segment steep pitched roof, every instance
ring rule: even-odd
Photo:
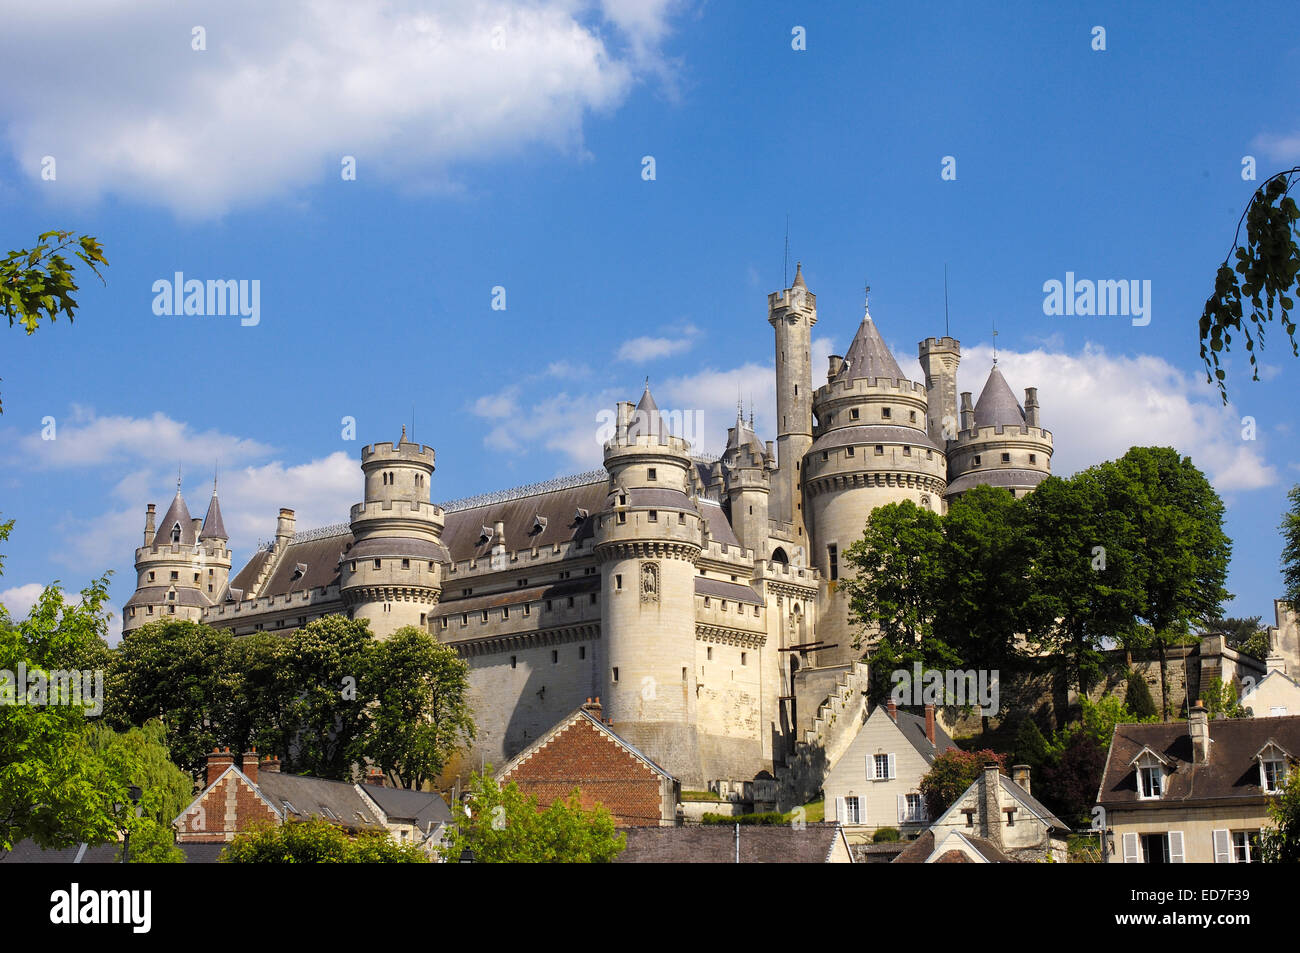
[[[998,367],[994,364],[974,408],[976,427],[992,426],[999,427],[1010,425],[1024,426],[1025,420],[1022,408]]]
[[[441,796],[435,792],[429,792],[367,784],[362,787],[363,792],[383,810],[389,821],[411,821],[422,831],[427,831],[431,825],[452,823],[451,810]]]
[[[178,524],[180,528],[179,545],[192,545],[196,542],[190,513],[179,489],[161,521],[157,525],[157,535],[154,543],[163,544],[171,544],[173,528]]]
[[[214,490],[199,536],[200,540],[212,538],[217,539],[228,540],[229,536],[225,529],[217,495]]]
[[[715,825],[690,825],[679,827],[643,827],[626,829],[626,847],[615,859],[615,863],[735,863],[737,846],[736,828],[729,824]],[[770,826],[746,825],[739,829],[739,859],[741,863],[827,863],[834,854],[838,841],[844,842],[844,834],[836,823],[807,823],[802,830],[789,825]],[[846,843],[842,844],[850,863],[852,859]]]
[[[844,358],[844,364],[836,379],[850,381],[861,379],[886,378],[892,380],[907,380],[869,315],[865,315]]]
[[[972,862],[966,854],[955,848],[950,849],[941,855],[930,859],[937,849],[934,828],[922,833],[893,859],[892,863],[937,863]],[[993,863],[1011,863],[1016,861],[990,841],[981,837],[957,831],[945,836],[944,843],[948,843],[954,835],[964,841],[987,861]]]
[[[928,764],[932,764],[936,757],[951,748],[956,748],[956,744],[937,721],[935,725],[935,745],[931,745],[926,734],[924,717],[900,710],[897,713],[897,720],[894,724],[899,733],[910,743]],[[881,717],[889,721],[888,709],[884,706],[879,704],[869,717]]]
[[[672,775],[636,747],[616,733],[613,729],[588,712],[584,707],[580,707],[558,722],[512,759],[497,774],[497,780],[504,781],[521,765],[551,743],[568,728],[575,723],[588,724],[596,729],[613,743],[627,752],[657,774],[670,780],[676,780]]]

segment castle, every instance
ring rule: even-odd
[[[858,539],[873,508],[906,499],[942,514],[951,499],[981,482],[1024,496],[1049,474],[1053,435],[1041,426],[1035,388],[1026,388],[1023,407],[994,363],[977,401],[956,389],[960,342],[947,336],[918,344],[925,382],[907,380],[866,309],[846,354],[831,356],[825,384],[813,389],[810,335],[819,315],[799,267],[791,287],[768,296],[768,319],[775,337],[777,439],[763,443],[739,413],[720,460],[701,459],[683,437],[670,433],[647,385],[638,405],[619,403],[602,470],[440,505],[431,502],[435,450],[405,439],[363,447],[364,496],[344,523],[298,532],[292,509],[280,509],[274,543],[262,546],[235,575],[215,485],[204,519],[192,518],[180,489],[160,522],[149,504],[142,546],[136,550],[137,590],[124,607],[124,634],[159,617],[190,619],[243,634],[261,630],[286,633],[327,613],[366,618],[380,639],[408,624],[425,628],[468,660],[479,737],[464,766],[502,765],[589,697],[600,696],[612,727],[691,788],[776,777],[811,744],[829,761],[847,744],[848,717],[835,728],[835,704],[853,696],[865,677],[843,593],[836,591],[842,551]]]

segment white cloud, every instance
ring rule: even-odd
[[[1276,483],[1279,473],[1266,459],[1264,437],[1251,441],[1242,439],[1241,414],[1231,406],[1224,408],[1215,389],[1198,377],[1184,373],[1161,357],[1150,355],[1113,355],[1090,343],[1079,354],[1038,350],[1022,353],[999,350],[999,367],[1022,404],[1024,387],[1038,387],[1042,423],[1054,436],[1053,472],[1064,476],[1099,462],[1120,456],[1132,446],[1171,446],[1190,457],[1221,492],[1251,490]],[[970,390],[977,401],[992,363],[992,348],[981,344],[965,351],[959,373],[959,390]]]
[[[0,591],[0,603],[5,607],[12,619],[20,620],[26,617],[44,590],[45,586],[39,583],[28,583]]]
[[[617,356],[617,360],[632,362],[646,362],[686,352],[692,348],[699,333],[698,328],[688,325],[675,332],[675,336],[642,336],[625,341],[620,347]]]
[[[1278,163],[1293,163],[1300,160],[1300,132],[1280,135],[1269,133],[1262,133],[1256,136],[1252,143],[1251,148],[1263,153],[1270,161]]]
[[[255,0],[181,6],[167,0],[107,3],[102,0],[73,0],[40,9],[7,9],[0,47],[0,84],[7,92],[0,111],[5,137],[20,167],[37,180],[44,155],[56,158],[58,192],[85,198],[111,193],[159,203],[185,216],[205,217],[324,181],[339,183],[342,156],[356,156],[358,179],[380,176],[417,188],[450,187],[457,163],[539,146],[581,155],[584,118],[616,108],[641,76],[667,74],[657,46],[667,34],[673,2],[656,0],[447,0],[433,6],[406,0],[377,4],[316,0],[268,4]],[[192,28],[204,28],[206,50],[192,50]],[[59,50],[57,70],[48,68],[51,49]]]
[[[55,418],[54,439],[44,439],[41,431],[28,433],[19,440],[21,452],[12,462],[42,468],[60,468],[90,466],[126,461],[141,463],[163,462],[196,466],[208,472],[217,461],[232,464],[266,455],[271,450],[267,445],[211,430],[197,433],[188,425],[156,411],[151,417],[98,416],[93,409],[74,404],[66,416]]]

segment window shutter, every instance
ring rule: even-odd
[[[836,797],[835,802],[836,820],[841,824],[846,823],[846,806],[844,797]]]
[[[1169,855],[1169,863],[1185,863],[1183,832],[1179,831],[1171,831],[1168,833]]]
[[[896,778],[896,757],[894,753],[887,754],[888,772],[888,776],[891,780]]]
[[[906,796],[901,794],[897,796],[897,814],[899,823],[905,823],[907,818]]]
[[[869,754],[865,756],[866,768],[866,779],[870,781],[874,780],[874,760],[873,755]]]
[[[1138,833],[1124,833],[1122,836],[1124,863],[1142,863],[1139,841]]]
[[[1212,831],[1213,844],[1215,863],[1233,863],[1230,834],[1228,829],[1217,829]]]

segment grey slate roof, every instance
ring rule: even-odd
[[[998,367],[994,364],[974,408],[975,423],[977,427],[1000,427],[1009,425],[1024,426],[1025,422],[1023,410]]]
[[[229,536],[225,528],[216,492],[214,490],[199,536],[200,540],[212,538],[228,540]]]
[[[689,825],[677,827],[643,827],[626,829],[626,847],[615,859],[615,863],[736,863],[736,837],[734,825]],[[826,863],[840,835],[838,823],[809,823],[800,831],[789,825],[741,825],[739,837],[741,863]]]
[[[1068,831],[1071,829],[1028,792],[1013,780],[1002,774],[998,774],[1003,792],[1049,825],[1063,831]]]
[[[362,790],[384,810],[390,821],[407,822],[412,823],[422,831],[429,831],[430,825],[447,824],[453,819],[449,807],[438,793],[419,791],[375,785],[364,785]]]
[[[845,446],[869,446],[875,444],[899,444],[933,450],[941,449],[932,441],[924,430],[898,425],[861,424],[837,428],[823,433],[815,440],[807,453],[813,453]]]
[[[156,525],[155,544],[165,544],[170,545],[172,540],[172,531],[175,525],[179,523],[180,527],[179,545],[193,545],[196,541],[189,510],[179,490],[163,517]]]
[[[732,582],[704,577],[696,575],[695,580],[695,591],[697,595],[704,595],[756,605],[762,605],[762,600],[751,586]]]
[[[1007,488],[1033,488],[1047,478],[1048,474],[1040,471],[1009,467],[984,469],[966,473],[952,481],[945,490],[945,496],[967,491],[977,485],[986,485]]]
[[[935,729],[935,745],[931,746],[925,732],[925,718],[899,709],[897,716],[897,728],[925,760],[928,764],[932,764],[937,755],[951,748],[957,748],[956,744],[936,720]]]
[[[13,850],[0,857],[0,863],[75,864],[118,864],[120,844],[115,842],[91,846],[80,844],[66,848],[45,850],[39,847],[29,838],[15,844]],[[226,845],[222,843],[181,843],[177,845],[186,856],[186,861],[190,863],[205,863],[216,862]]]
[[[301,819],[311,815],[317,815],[353,828],[384,829],[380,819],[351,783],[263,771],[259,773],[256,786],[264,797],[287,819]],[[292,804],[293,811],[285,803]]]
[[[892,380],[907,380],[869,315],[865,315],[844,358],[845,363],[835,380],[849,381],[864,379],[886,378]]]
[[[168,586],[148,586],[137,589],[124,605],[125,608],[150,604],[166,603],[189,607],[207,608],[214,604],[205,594],[194,588],[177,584],[175,600],[167,600]],[[160,617],[167,615],[163,613]]]

